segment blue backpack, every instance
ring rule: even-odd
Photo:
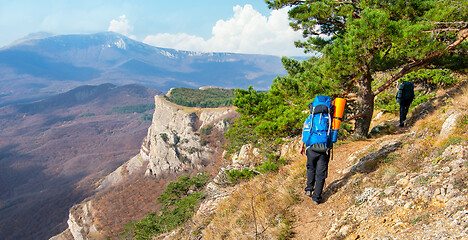
[[[317,95],[314,100],[309,106],[311,114],[307,118],[304,123],[302,139],[306,146],[317,152],[325,152],[332,148],[333,144],[331,138],[331,126],[332,122],[333,110],[332,105],[331,98],[328,96]]]

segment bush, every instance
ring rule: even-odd
[[[200,130],[200,134],[204,135],[208,135],[211,134],[212,131],[214,126],[213,124],[210,124],[205,127],[201,129]]]
[[[244,169],[241,171],[234,169],[230,171],[228,170],[225,171],[229,180],[232,184],[237,184],[241,182],[241,181],[248,180],[254,177],[255,175],[255,174],[252,170],[248,169]]]
[[[456,83],[457,79],[453,76],[451,71],[447,69],[420,69],[420,70],[412,72],[408,74],[401,78],[401,81],[408,81],[421,84],[427,89],[434,90],[440,87],[447,87],[452,85]]]
[[[152,119],[153,115],[151,114],[145,114],[139,118],[142,120],[147,121],[152,121]]]
[[[168,138],[167,134],[165,133],[160,133],[160,136],[163,141],[167,143],[169,139]]]
[[[396,93],[394,93],[389,91],[385,91],[376,96],[375,101],[375,108],[378,109],[395,114],[399,113],[399,105],[396,101]]]
[[[271,172],[277,172],[279,168],[277,164],[276,163],[271,161],[266,161],[268,162],[264,162],[259,166],[255,168],[256,170],[257,171],[262,173]]]
[[[154,212],[150,213],[140,221],[125,224],[125,231],[119,235],[127,236],[132,235],[136,239],[150,239],[154,236],[158,235],[162,233],[171,231],[180,226],[190,219],[194,213],[196,207],[204,196],[202,189],[208,182],[209,178],[204,173],[192,178],[188,175],[179,177],[177,182],[173,182],[169,183],[165,191],[158,199],[162,206],[160,213]]]

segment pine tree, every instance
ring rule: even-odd
[[[442,65],[447,62],[442,61],[434,62],[437,58],[444,57],[455,58],[466,63],[461,65],[467,67],[467,44],[465,40],[468,38],[468,3],[462,0],[324,0],[266,0],[269,7],[275,9],[289,7],[290,24],[296,30],[302,30],[305,41],[297,41],[295,46],[304,48],[305,52],[318,51],[322,56],[317,63],[320,67],[322,78],[337,80],[345,90],[342,95],[355,92],[357,96],[358,112],[356,112],[356,133],[360,136],[367,136],[372,118],[375,97],[404,75],[432,64]],[[395,74],[375,90],[371,89],[375,72],[397,70]]]

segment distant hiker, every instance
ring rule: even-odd
[[[400,122],[399,127],[404,127],[404,123],[410,106],[414,98],[414,83],[404,81],[399,87],[396,97],[397,102],[400,104]]]
[[[318,204],[322,202],[322,193],[328,170],[328,165],[330,158],[330,152],[333,146],[333,143],[337,141],[338,133],[343,115],[346,100],[341,98],[336,98],[332,104],[330,97],[326,96],[318,95],[310,105],[309,103],[310,114],[304,122],[302,136],[302,143],[300,153],[302,155],[306,154],[307,158],[307,181],[305,189],[305,195],[312,197],[314,204]]]

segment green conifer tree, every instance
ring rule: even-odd
[[[367,136],[372,118],[375,96],[382,92],[394,82],[406,74],[434,64],[434,60],[443,56],[449,56],[465,62],[466,69],[466,54],[468,47],[465,40],[468,36],[468,3],[463,0],[449,0],[445,1],[433,0],[265,0],[269,7],[275,9],[289,7],[290,24],[296,30],[302,30],[305,41],[297,41],[295,46],[304,48],[305,52],[317,51],[322,54],[318,62],[321,78],[337,80],[344,89],[342,95],[346,95],[353,92],[357,94],[358,112],[356,112],[356,133],[360,136]],[[371,89],[374,73],[381,71],[392,70],[396,70],[395,74],[375,90]],[[442,60],[436,64],[445,64]]]

